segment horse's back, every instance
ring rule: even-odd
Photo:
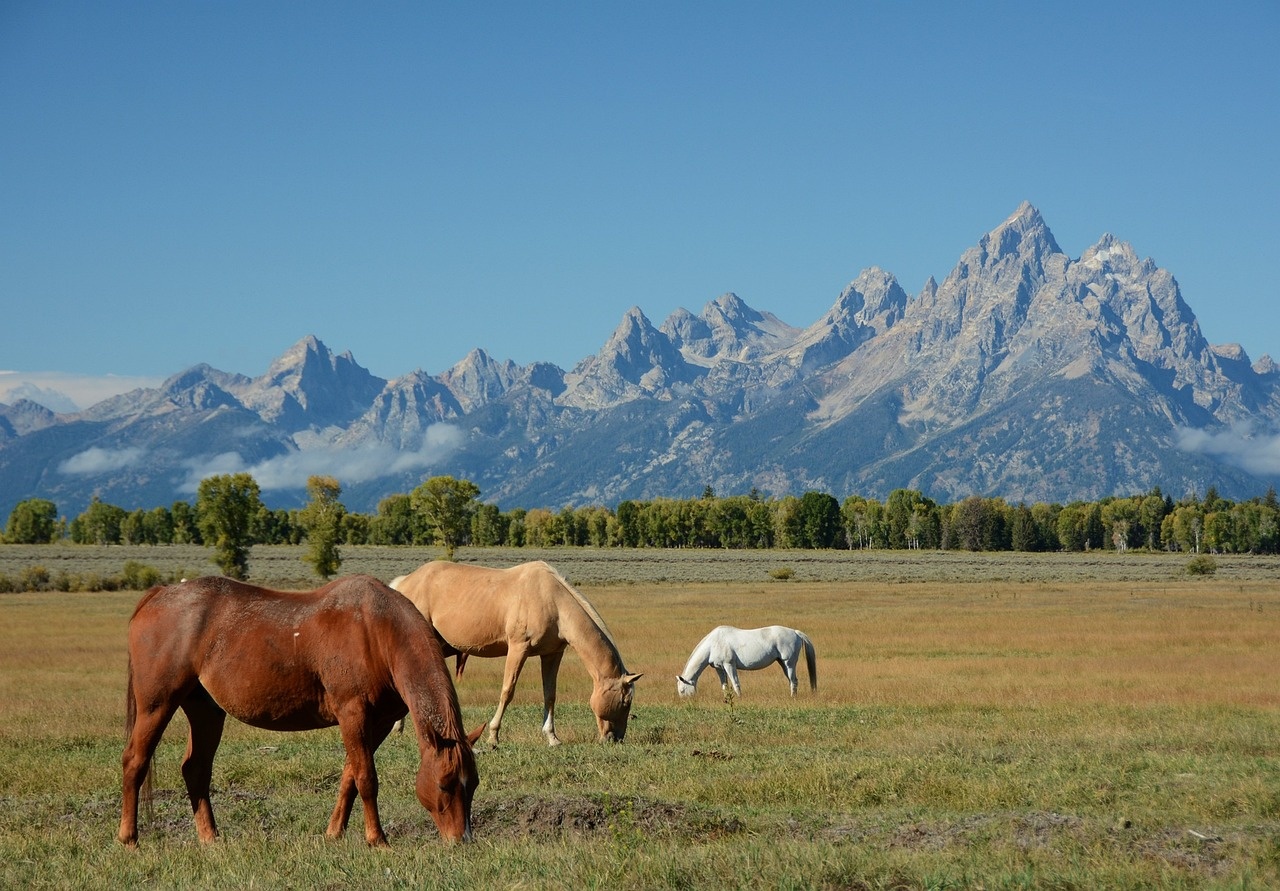
[[[369,576],[346,576],[313,591],[275,591],[220,577],[208,577],[150,590],[141,601],[130,624],[130,658],[140,675],[163,685],[189,689],[199,682],[225,711],[244,722],[269,729],[292,730],[328,726],[336,722],[333,703],[357,697],[373,700],[386,696],[395,663],[410,658],[430,672],[433,639],[424,619],[403,597]],[[437,647],[434,673],[448,679]]]
[[[440,623],[460,621],[464,616],[472,621],[503,625],[514,612],[545,611],[553,597],[556,575],[550,567],[541,561],[534,561],[507,568],[496,568],[432,560],[400,579],[396,589],[412,602],[443,632]]]

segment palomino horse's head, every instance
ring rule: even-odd
[[[432,816],[442,837],[448,842],[471,841],[471,813],[473,796],[479,781],[472,747],[488,725],[483,724],[463,741],[445,740],[435,736],[421,745],[421,761],[416,780],[416,793],[422,805]]]
[[[602,678],[595,686],[590,702],[592,710],[596,717],[602,742],[620,742],[624,739],[634,696],[634,684],[643,674],[627,674],[617,678]]]

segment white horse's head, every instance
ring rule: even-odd
[[[696,684],[687,680],[683,676],[677,675],[676,680],[676,690],[679,696],[684,697],[692,696],[696,691]]]

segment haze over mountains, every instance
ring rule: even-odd
[[[520,366],[475,350],[440,376],[417,371],[389,381],[371,375],[348,353],[336,355],[314,337],[304,337],[256,379],[196,364],[154,388],[137,390],[61,415],[26,399],[0,406],[0,513],[27,497],[47,497],[73,517],[95,496],[130,510],[191,499],[201,477],[246,470],[260,482],[268,505],[300,505],[311,473],[336,476],[347,508],[370,512],[386,494],[409,491],[428,475],[448,474],[476,481],[486,500],[505,508],[617,503],[625,498],[691,497],[711,486],[718,494],[823,492],[884,497],[894,488],[915,488],[942,502],[979,494],[1029,501],[1064,501],[1140,493],[1156,486],[1175,497],[1213,485],[1228,498],[1257,497],[1280,478],[1280,370],[1267,355],[1252,363],[1239,346],[1207,344],[1173,276],[1108,233],[1076,260],[1064,255],[1035,207],[1025,204],[963,254],[943,283],[931,280],[911,299],[890,272],[873,267],[860,273],[822,317],[800,329],[727,293],[694,313],[679,309],[657,327],[634,306],[599,350],[567,371],[546,362]]]

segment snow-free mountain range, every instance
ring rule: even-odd
[[[1238,345],[1209,345],[1172,274],[1108,234],[1074,260],[1062,252],[1037,209],[1027,203],[963,254],[943,283],[931,279],[911,298],[889,272],[873,267],[860,273],[822,317],[800,329],[727,293],[696,314],[680,309],[656,328],[639,308],[631,308],[600,350],[566,371],[547,362],[521,366],[474,350],[442,375],[414,372],[385,381],[312,337],[303,338],[256,378],[195,364],[153,389],[138,389],[73,413],[56,413],[25,399],[0,407],[0,516],[25,497],[47,497],[72,517],[95,496],[129,510],[191,500],[200,478],[213,473],[250,471],[273,506],[302,504],[308,475],[336,476],[348,509],[372,512],[386,494],[409,491],[428,476],[446,474],[476,481],[484,499],[508,510],[700,495],[709,485],[717,494],[822,492],[883,498],[894,488],[912,488],[945,503],[976,494],[1016,501],[1066,501],[1161,490],[1176,497],[1212,486],[1229,498],[1259,497],[1280,478],[1280,370],[1267,355],[1252,363]]]

